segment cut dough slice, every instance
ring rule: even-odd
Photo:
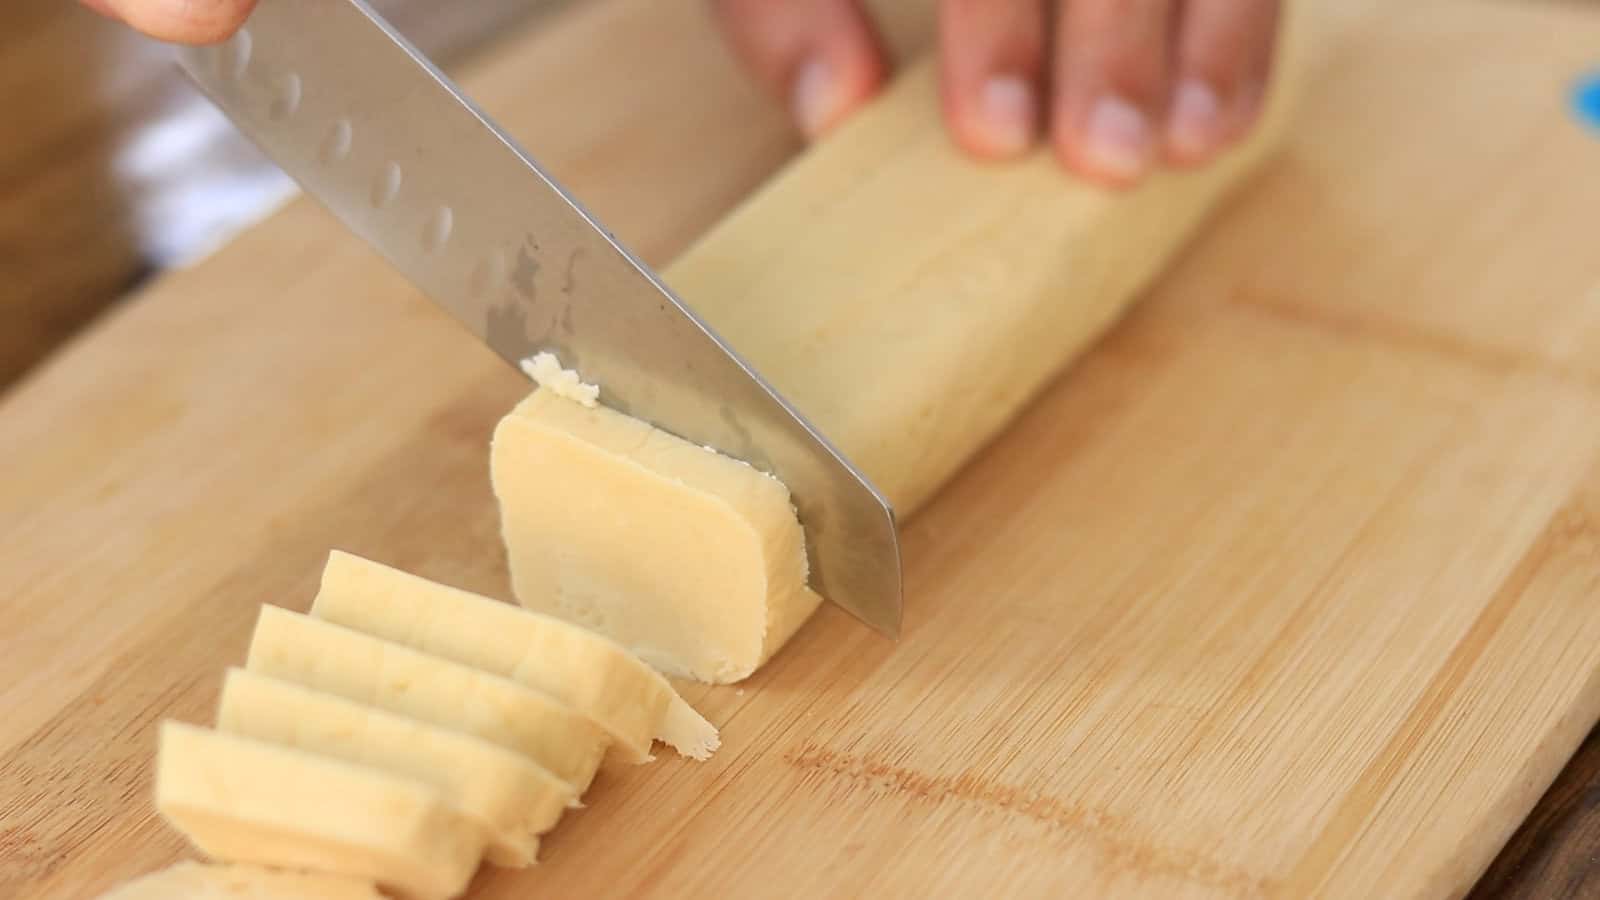
[[[554,696],[597,722],[617,743],[613,746],[632,762],[649,761],[652,739],[658,737],[685,755],[704,760],[718,746],[717,730],[690,707],[663,677],[617,643],[571,623],[437,583],[347,553],[331,552],[310,615],[510,678]]]
[[[497,865],[526,866],[535,860],[540,835],[554,827],[565,808],[577,799],[573,787],[519,753],[477,737],[244,669],[230,669],[226,675],[217,717],[218,730],[297,748],[423,781],[435,786],[452,806],[484,829],[489,841],[488,858]]]
[[[588,407],[540,388],[498,424],[492,444],[491,473],[500,507],[514,590],[522,605],[577,622],[615,638],[648,663],[668,673],[721,684],[741,680],[766,661],[816,608],[821,598],[808,588],[803,536],[786,487],[749,466],[680,439],[602,406]]]
[[[250,647],[246,669],[467,733],[520,752],[574,787],[579,795],[588,787],[603,756],[607,739],[595,724],[556,699],[511,680],[324,621],[273,606],[263,606]]]
[[[287,871],[246,864],[207,864],[191,861],[184,861],[124,883],[101,895],[97,900],[385,900],[370,880],[331,875]]]
[[[419,900],[455,897],[465,889],[485,849],[482,830],[451,809],[438,791],[425,783],[302,751],[172,721],[162,723],[157,769],[156,804],[159,812],[205,854],[219,860],[285,867],[368,879]]]

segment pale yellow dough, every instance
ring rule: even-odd
[[[226,674],[217,716],[218,730],[309,751],[433,784],[449,804],[482,828],[489,839],[488,858],[498,865],[525,866],[535,861],[540,835],[552,828],[576,797],[573,787],[520,754],[479,738],[248,670],[232,669]]]
[[[316,617],[500,675],[550,694],[598,723],[616,742],[615,749],[631,762],[649,761],[652,740],[658,737],[686,756],[705,760],[718,745],[717,730],[690,707],[663,677],[617,643],[572,623],[437,583],[347,553],[331,552],[310,614]]]
[[[735,682],[751,674],[781,646],[821,602],[807,586],[803,537],[786,487],[743,463],[682,440],[602,406],[587,407],[540,388],[499,423],[494,435],[490,463],[516,596],[528,608],[560,616],[612,637],[664,672],[711,682]]]
[[[1157,172],[1132,191],[1103,190],[1065,173],[1046,147],[1013,164],[976,164],[953,144],[941,117],[935,61],[913,65],[870,105],[764,185],[664,272],[680,296],[859,467],[905,517],[913,514],[1055,376],[1118,319],[1224,198],[1278,146],[1286,130],[1286,88],[1296,84],[1296,54],[1284,52],[1265,116],[1247,139],[1203,169]],[[504,420],[496,434],[493,466],[517,598],[526,605],[566,616],[612,635],[666,671],[712,681],[737,681],[768,659],[817,605],[801,583],[799,533],[782,492],[757,476],[620,416],[561,403],[541,390]]]
[[[218,860],[302,869],[371,880],[417,900],[444,900],[464,891],[483,854],[483,831],[450,808],[438,791],[422,782],[298,750],[176,722],[162,723],[157,769],[156,806],[161,815],[208,856]]]
[[[547,694],[499,676],[318,619],[273,606],[263,606],[249,650],[247,668],[252,671],[293,682],[393,712],[472,734],[523,754],[583,793],[599,766],[607,743],[604,733],[586,717]]]

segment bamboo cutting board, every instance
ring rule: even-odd
[[[1592,215],[1600,202],[1600,139],[1566,117],[1564,92],[1600,44],[1600,20],[1567,9],[1465,3],[1374,6],[1328,2],[1320,8],[1325,44],[1290,151],[1223,211],[1128,320],[1077,365],[907,528],[908,635],[892,647],[827,609],[768,668],[742,687],[687,691],[724,732],[725,748],[708,764],[671,760],[602,776],[584,809],[561,824],[535,871],[484,873],[473,896],[1452,896],[1468,887],[1600,714],[1600,275]],[[324,553],[336,546],[499,597],[508,591],[486,471],[488,430],[525,388],[315,207],[300,201],[196,268],[170,275],[126,305],[0,404],[0,897],[81,897],[186,853],[148,804],[156,718],[209,719],[222,666],[241,659],[257,604],[308,605]],[[466,82],[647,258],[666,260],[793,151],[780,121],[733,71],[697,5],[608,0],[507,45]]]

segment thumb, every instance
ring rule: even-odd
[[[736,52],[761,81],[788,101],[792,118],[808,138],[820,136],[844,119],[877,90],[885,78],[886,65],[880,43],[871,21],[854,0],[715,0],[713,7]]]
[[[186,44],[210,44],[226,40],[244,23],[257,0],[81,0],[86,7],[127,24],[136,30],[163,41]]]

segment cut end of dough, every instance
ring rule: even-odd
[[[669,707],[658,738],[683,756],[702,761],[708,759],[720,746],[720,737],[716,728],[680,697],[675,696]]]
[[[665,673],[707,682],[730,683],[746,678],[775,653],[820,604],[821,598],[807,586],[804,538],[787,489],[777,480],[741,462],[686,441],[603,406],[585,407],[550,389],[539,389],[506,416],[495,430],[490,469],[500,506],[515,595],[525,607],[565,618],[613,638]]]
[[[599,386],[583,382],[575,371],[564,368],[552,353],[542,352],[520,362],[522,371],[536,382],[540,388],[547,390],[587,407],[594,407],[598,402]]]
[[[523,835],[515,847],[504,844],[492,844],[486,847],[485,858],[490,864],[505,868],[528,868],[538,863],[537,857],[541,838],[531,835]]]

